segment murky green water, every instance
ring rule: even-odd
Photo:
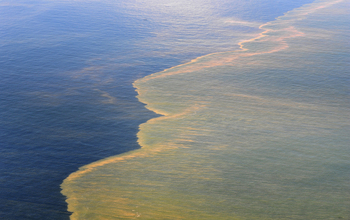
[[[73,212],[72,219],[282,219],[350,219],[350,208],[349,103],[349,1],[317,1],[289,12],[273,21],[261,26],[262,34],[254,39],[241,42],[242,50],[205,55],[191,62],[142,78],[134,83],[140,101],[147,104],[147,108],[161,115],[141,125],[138,138],[141,149],[106,159],[83,167],[68,177],[62,184],[62,193],[68,197],[69,211]]]

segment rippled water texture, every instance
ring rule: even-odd
[[[72,219],[282,219],[350,219],[349,209],[350,205],[349,110],[349,1],[317,1],[289,12],[273,21],[260,26],[261,36],[240,43],[241,49],[237,51],[216,53],[200,57],[188,63],[142,78],[134,83],[140,101],[147,104],[147,108],[162,116],[150,120],[140,126],[138,141],[142,148],[125,154],[109,158],[83,167],[68,177],[62,184],[62,193],[67,196]]]
[[[144,108],[145,104],[138,101],[135,89],[132,84],[137,79],[189,61],[194,58],[215,52],[238,50],[241,40],[257,37],[262,30],[259,26],[280,16],[313,0],[257,0],[251,1],[229,0],[100,0],[0,0],[0,211],[0,218],[9,220],[36,219],[69,219],[71,213],[67,211],[66,197],[60,193],[62,181],[82,166],[104,158],[140,148],[136,136],[139,130],[139,125],[156,116],[155,113]]]

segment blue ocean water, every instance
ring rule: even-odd
[[[157,115],[145,109],[143,104],[138,101],[132,83],[137,79],[190,60],[204,54],[234,49],[239,47],[235,43],[259,32],[258,26],[310,1],[276,1],[247,2],[235,1],[222,1],[214,3],[205,1],[189,3],[168,1],[164,2],[152,1],[121,1],[117,3],[110,1],[99,2],[95,1],[80,2],[58,1],[26,1],[14,3],[10,1],[1,1],[0,47],[0,158],[0,216],[4,219],[68,219],[70,214],[67,210],[64,196],[60,194],[60,185],[65,178],[81,166],[106,157],[118,154],[138,148],[136,135],[139,125]],[[232,18],[251,23],[243,25],[227,26],[209,25],[217,20],[226,19],[231,22]],[[274,85],[289,85],[291,80],[273,78]],[[324,76],[340,82],[343,78],[339,76]],[[311,80],[304,83],[313,83],[318,83]]]

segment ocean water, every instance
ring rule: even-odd
[[[143,219],[350,219],[349,130],[349,0],[309,1],[163,1],[16,1],[0,1],[0,65],[1,69],[0,92],[0,201],[0,218],[5,219]]]

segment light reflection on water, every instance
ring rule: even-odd
[[[132,219],[136,218],[145,219],[348,219],[350,215],[348,208],[350,204],[349,198],[349,96],[347,64],[349,60],[343,55],[349,53],[347,41],[349,34],[344,18],[349,14],[341,10],[350,4],[346,1],[319,1],[290,12],[274,21],[262,26],[263,34],[253,40],[242,42],[242,51],[217,53],[203,56],[188,63],[156,73],[138,80],[134,83],[140,101],[146,104],[147,108],[162,115],[140,125],[138,139],[141,149],[90,164],[71,174],[62,185],[62,193],[68,197],[69,210],[73,212],[72,219]]]
[[[1,71],[0,90],[0,180],[0,216],[5,219],[67,219],[69,215],[59,186],[63,179],[83,165],[138,148],[136,136],[139,124],[157,115],[148,111],[137,101],[132,82],[145,76],[209,53],[239,49],[238,42],[257,36],[260,32],[258,26],[310,1],[273,1],[257,0],[253,2],[239,1],[128,1],[25,1],[0,1],[0,67]],[[177,140],[183,146],[191,146],[191,151],[179,151],[177,158],[184,158],[175,166],[166,166],[164,162],[172,160],[176,163],[177,159],[169,155],[155,162],[145,160],[140,167],[156,168],[157,164],[164,164],[166,178],[183,176],[196,178],[199,185],[187,188],[180,185],[182,178],[172,178],[182,192],[193,192],[211,185],[224,186],[219,191],[230,185],[223,177],[232,170],[232,161],[215,168],[215,162],[204,166],[180,156],[186,152],[190,155],[201,155],[209,161],[221,155],[215,152],[223,151],[234,142],[243,144],[237,150],[245,149],[244,141],[256,141],[257,145],[265,137],[246,135],[255,127],[252,118],[217,118],[198,121],[190,128],[180,120],[172,135],[180,134]],[[255,74],[242,71],[248,74],[244,79],[243,74],[235,74],[234,79],[228,77],[235,69],[230,70],[228,74],[215,74],[197,86],[193,83],[191,93],[185,92],[177,106],[187,108],[186,100],[191,100],[193,94],[207,97],[185,112],[194,112],[197,116],[206,117],[202,110],[224,88],[239,87],[241,81],[251,86],[250,91],[238,91],[234,97],[252,97],[258,93],[259,97],[253,100],[264,100],[275,95],[279,98],[290,97],[288,90],[280,90],[293,84],[313,88],[307,97],[293,92],[299,101],[311,102],[319,94],[328,94],[327,103],[333,102],[332,106],[342,108],[346,103],[341,104],[337,101],[340,96],[347,97],[346,77],[342,73],[347,69],[339,64],[331,76],[321,67],[323,75],[315,79],[309,73],[301,79],[291,71],[287,79],[276,74],[296,65],[283,62],[272,62],[275,67],[273,76],[264,81],[258,79],[267,77],[268,73]],[[317,44],[308,43],[308,47],[330,42],[327,37],[337,38],[332,32],[345,26],[340,22],[326,17],[322,23],[330,22],[334,30],[322,31],[324,26],[315,20],[304,32],[313,33],[309,40],[313,42],[316,35],[320,38]],[[330,48],[341,46],[331,62],[345,63],[347,55],[343,45],[344,40],[340,35]],[[218,145],[214,144],[222,133],[211,128],[219,123],[227,132],[226,136],[232,136],[232,129],[241,140],[228,140]],[[287,148],[278,151],[309,158],[316,158],[313,153]],[[187,198],[191,194],[180,194],[177,200],[163,197],[163,201],[169,201],[173,207],[184,206],[181,195]],[[178,143],[170,142],[165,130],[161,149],[178,147]],[[316,117],[328,118],[326,112],[332,112],[333,121],[344,113],[333,108]],[[277,122],[266,123],[267,129],[262,133],[274,135]],[[338,18],[346,22],[348,13],[345,6],[343,10],[337,9]],[[347,154],[329,154],[325,145],[319,155],[331,155],[335,158],[346,157]],[[254,162],[240,172],[244,177],[255,170]],[[244,129],[223,123],[230,120],[244,122]],[[260,70],[255,58],[241,63]],[[305,53],[303,59],[311,63],[320,56]],[[138,175],[128,166],[124,171],[127,183],[130,175]],[[248,162],[238,157],[234,166],[244,167]],[[344,165],[334,164],[335,173],[342,175]],[[237,100],[244,113],[247,100]],[[155,190],[164,185],[161,181],[162,175],[156,174],[155,178],[161,179]],[[342,129],[338,133],[340,141],[348,130]],[[232,93],[221,97],[230,103]],[[272,61],[266,56],[259,58],[267,63]],[[215,213],[226,209],[224,205],[216,210],[210,212]],[[318,133],[318,129],[307,127],[311,132]],[[292,125],[287,131],[299,131]],[[253,187],[256,180],[252,179],[251,190],[259,189]],[[319,129],[324,133],[327,129],[332,131],[333,127]],[[107,211],[115,203],[106,204]],[[194,76],[189,83],[197,81],[198,77]],[[122,211],[123,203],[119,202],[117,206]],[[146,189],[154,188],[151,181]],[[330,139],[325,137],[322,147]],[[315,68],[309,68],[310,73],[316,72]],[[240,185],[245,185],[250,181],[242,181]],[[108,188],[100,178],[100,184]],[[216,201],[225,204],[226,199]],[[207,150],[203,150],[203,145],[208,145]],[[207,204],[201,206],[208,210]],[[208,198],[204,193],[201,198]],[[206,91],[210,85],[211,92]],[[231,157],[229,153],[222,156]],[[164,190],[166,196],[170,191]],[[299,23],[299,31],[303,24]]]

